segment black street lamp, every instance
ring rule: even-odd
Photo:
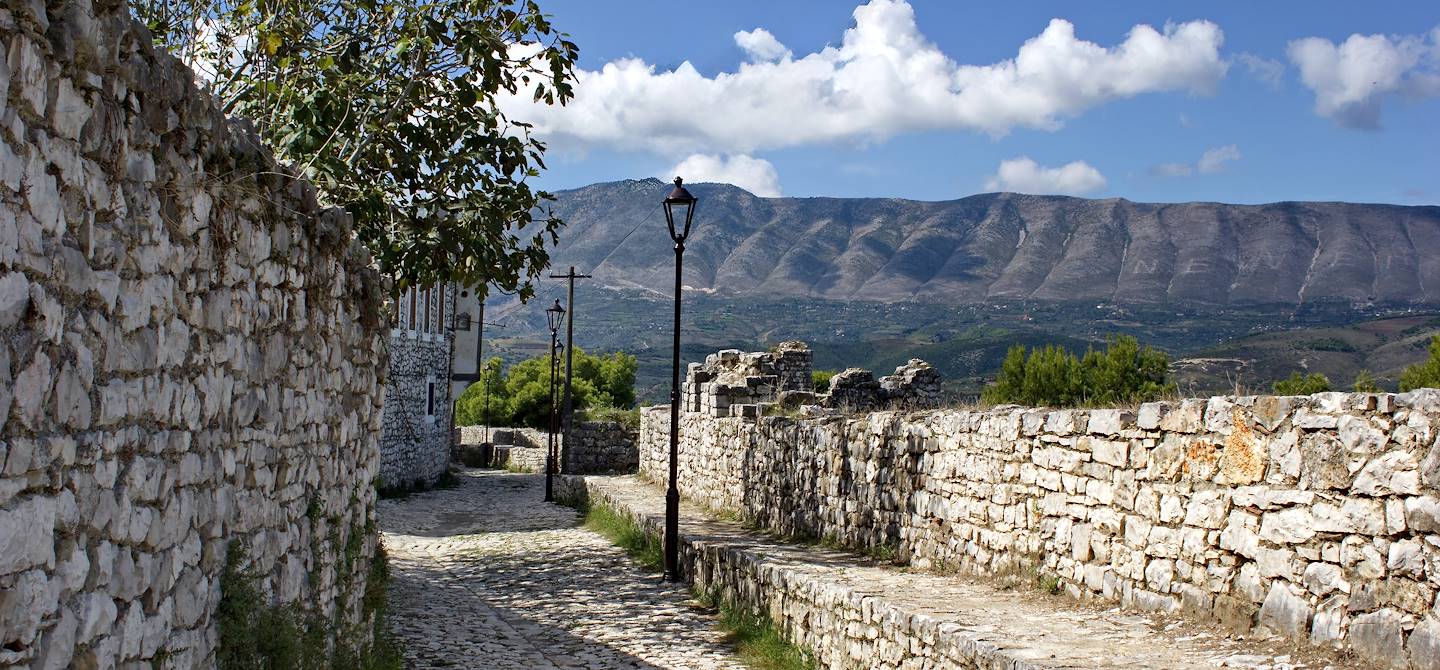
[[[680,497],[677,486],[678,468],[678,441],[680,402],[680,346],[682,271],[684,244],[689,235],[694,211],[698,200],[683,187],[683,179],[677,176],[674,180],[675,187],[662,202],[670,236],[674,243],[675,258],[673,359],[672,372],[672,387],[670,397],[669,476],[667,492],[664,538],[664,579],[673,582],[682,581],[678,561],[679,543],[678,530]],[[676,220],[681,220],[681,228],[677,229]]]
[[[558,342],[558,331],[565,318],[565,309],[557,298],[552,307],[546,310],[548,323],[551,333],[549,391],[549,425],[546,461],[545,496],[544,500],[548,502],[553,501],[553,477],[555,473],[556,392],[557,388],[557,353],[561,346]]]

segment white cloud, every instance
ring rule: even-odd
[[[1152,175],[1166,177],[1177,177],[1190,176],[1194,171],[1194,167],[1186,163],[1163,163],[1151,167],[1148,172]]]
[[[1195,164],[1183,163],[1165,163],[1152,166],[1148,171],[1150,175],[1165,177],[1186,177],[1197,173],[1202,174],[1213,174],[1223,171],[1226,163],[1242,159],[1242,155],[1237,145],[1231,144],[1206,150]]]
[[[985,186],[989,191],[1009,191],[1033,194],[1053,194],[1078,195],[1094,191],[1104,187],[1107,181],[1098,170],[1083,161],[1075,161],[1057,168],[1048,168],[1040,165],[1027,156],[1001,161],[997,174],[988,179]]]
[[[879,141],[903,132],[943,129],[973,130],[999,137],[1018,127],[1056,129],[1067,119],[1108,101],[1159,91],[1212,92],[1228,67],[1218,53],[1224,37],[1217,25],[1201,20],[1157,28],[1137,24],[1120,44],[1108,47],[1079,39],[1071,22],[1055,18],[1040,34],[1021,45],[1013,58],[986,65],[957,64],[921,33],[910,5],[902,0],[873,0],[854,9],[854,24],[835,45],[798,57],[772,59],[783,46],[758,30],[736,35],[736,41],[760,62],[742,63],[736,70],[706,77],[687,62],[667,72],[636,58],[614,60],[595,71],[577,70],[576,98],[565,108],[535,105],[522,95],[506,100],[506,110],[516,119],[533,122],[538,133],[560,146],[573,143],[665,152],[747,153],[765,149],[822,143]]]
[[[734,185],[762,197],[778,197],[782,195],[777,171],[769,161],[745,155],[720,156],[707,154],[694,154],[683,160],[666,175],[660,175],[667,180],[678,174],[688,182],[714,182]]]
[[[741,31],[734,34],[735,43],[755,62],[762,62],[779,60],[788,58],[793,54],[768,31],[762,28],[757,28],[751,31]]]
[[[1279,88],[1283,78],[1286,66],[1279,61],[1249,53],[1241,53],[1237,58],[1249,71],[1253,77],[1273,88]]]
[[[1338,45],[1324,38],[1310,37],[1290,42],[1287,51],[1289,58],[1299,69],[1301,81],[1316,94],[1315,112],[1347,128],[1378,129],[1382,100],[1392,94],[1420,97],[1440,95],[1440,25],[1426,35],[1395,36],[1353,34]]]
[[[1226,162],[1239,160],[1242,156],[1235,143],[1205,151],[1195,167],[1200,174],[1211,174],[1219,172],[1223,169]]]

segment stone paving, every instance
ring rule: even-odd
[[[724,669],[745,667],[733,659],[712,615],[692,606],[687,588],[661,583],[658,574],[645,572],[602,536],[578,526],[579,515],[570,508],[543,502],[543,476],[471,469],[460,474],[460,486],[379,502],[379,515],[393,575],[388,625],[403,642],[411,668],[549,669]]]

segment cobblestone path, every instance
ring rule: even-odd
[[[393,575],[388,625],[404,644],[413,668],[539,669],[552,668],[603,670],[627,668],[704,669],[745,667],[732,659],[712,616],[690,606],[686,587],[660,583],[659,575],[643,571],[604,538],[579,526],[578,514],[570,508],[543,502],[543,476],[476,470],[461,473],[461,486],[379,502],[379,515]]]

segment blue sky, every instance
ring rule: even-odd
[[[581,47],[579,98],[564,110],[507,105],[513,117],[534,121],[552,146],[541,186],[554,190],[619,179],[669,175],[678,169],[691,181],[729,181],[770,196],[886,196],[940,200],[1000,189],[1151,201],[1208,200],[1241,203],[1312,199],[1435,205],[1440,196],[1440,2],[998,3],[880,0],[869,3],[729,0],[723,3],[544,1],[542,5]]]

